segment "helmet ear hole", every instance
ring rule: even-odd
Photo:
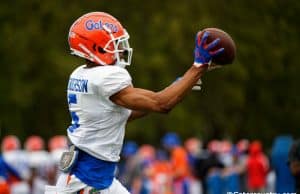
[[[92,49],[93,47],[93,51],[99,51],[97,52],[104,54],[102,53],[106,53],[103,48],[99,46],[98,45],[98,48],[96,44],[93,44]]]
[[[102,53],[106,53],[106,52],[103,48],[99,46],[98,48],[98,52],[104,54]]]

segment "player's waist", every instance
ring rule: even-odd
[[[121,143],[117,144],[113,142],[115,141],[111,141],[101,142],[101,139],[89,140],[87,142],[83,142],[80,138],[75,138],[72,136],[70,136],[71,143],[75,145],[75,147],[81,150],[98,159],[106,161],[115,162],[119,161],[120,157],[119,155],[121,151],[122,146],[121,142],[124,140],[117,141]]]
[[[105,161],[97,158],[76,147],[75,149],[78,154],[76,161],[69,174],[73,174],[83,182],[88,185],[93,187],[97,189],[103,189],[108,188],[111,184],[113,180],[116,166],[116,162]]]

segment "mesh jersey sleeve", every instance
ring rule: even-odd
[[[128,70],[118,67],[112,67],[108,72],[102,79],[101,83],[99,87],[100,90],[105,97],[109,97],[123,89],[128,86],[132,85],[131,77],[127,71]]]

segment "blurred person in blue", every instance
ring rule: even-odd
[[[158,92],[139,88],[133,86],[131,76],[125,67],[131,64],[132,50],[129,44],[129,35],[126,30],[116,18],[104,12],[90,12],[80,17],[71,25],[68,38],[70,49],[73,54],[85,60],[85,64],[78,67],[71,73],[67,89],[68,104],[72,122],[67,131],[71,144],[69,152],[65,152],[61,160],[62,168],[66,173],[58,178],[57,186],[46,186],[46,193],[65,193],[88,192],[115,193],[130,193],[115,177],[115,169],[120,158],[120,154],[125,134],[125,129],[127,122],[140,118],[151,112],[162,113],[169,113],[190,92],[204,73],[213,65],[212,59],[225,50],[217,47],[221,39],[216,39],[211,42],[207,41],[210,33],[206,31],[201,36],[198,32],[195,39],[194,60],[181,79]]]
[[[222,173],[225,166],[220,158],[219,154],[221,149],[221,142],[218,140],[212,140],[208,142],[207,147],[207,152],[206,154],[202,156],[202,160],[200,160],[198,165],[201,173],[201,175],[204,181],[203,188],[204,194],[218,194],[223,192],[223,186]]]
[[[205,183],[206,183],[206,187],[205,192],[208,194],[219,194],[223,193],[223,187],[222,172],[217,170],[215,171],[211,171],[207,177]]]
[[[230,164],[229,161],[223,171],[223,191],[224,193],[231,192],[240,192],[240,174],[242,171],[238,158],[239,158],[239,154],[237,149],[235,145],[231,145],[230,148],[230,150],[225,150],[227,149],[223,150],[226,151],[231,155]]]
[[[271,166],[275,173],[275,192],[279,193],[288,192],[295,192],[295,182],[294,178],[291,173],[287,164],[288,158],[288,154],[293,142],[293,140],[291,136],[280,136],[275,138],[273,143],[270,160],[271,158]]]
[[[201,154],[203,153],[202,141],[198,138],[196,137],[192,137],[187,139],[186,139],[184,143],[184,146],[187,151],[189,164],[191,173],[191,184],[190,188],[191,192],[189,193],[202,194],[203,192],[202,183],[200,179],[197,175],[197,168],[196,166]]]

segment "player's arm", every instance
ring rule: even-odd
[[[130,121],[146,116],[149,112],[149,111],[133,110],[132,110],[131,114],[128,119],[128,121]],[[145,90],[141,89],[139,89],[139,92],[142,94],[146,95],[152,93],[152,91]]]
[[[128,120],[129,121],[131,121],[145,116],[150,112],[136,110],[132,110],[131,114]],[[196,84],[196,85],[193,86],[192,90],[200,90],[201,80],[199,79]],[[152,91],[144,90],[140,90],[141,93],[142,91],[145,95],[149,94],[150,94],[150,96]],[[176,81],[177,82],[179,79]]]
[[[142,116],[147,114],[147,112],[152,112],[167,113],[175,107],[186,95],[196,83],[204,72],[206,71],[207,67],[205,65],[200,67],[192,66],[184,75],[180,80],[169,86],[163,90],[158,92],[154,92],[152,91],[139,88],[135,88],[131,86],[127,87],[115,94],[111,96],[111,100],[115,103],[119,105],[133,110],[139,111],[141,112],[133,112],[134,116]]]
[[[202,74],[206,69],[206,65],[200,68],[196,67],[191,67],[181,79],[163,90],[159,92],[155,92],[139,88],[135,88],[130,86],[122,90],[115,94],[110,98],[114,103],[127,108],[133,110],[128,120],[129,121],[146,116],[150,112],[168,113],[171,110],[178,104],[191,89],[199,79]]]

